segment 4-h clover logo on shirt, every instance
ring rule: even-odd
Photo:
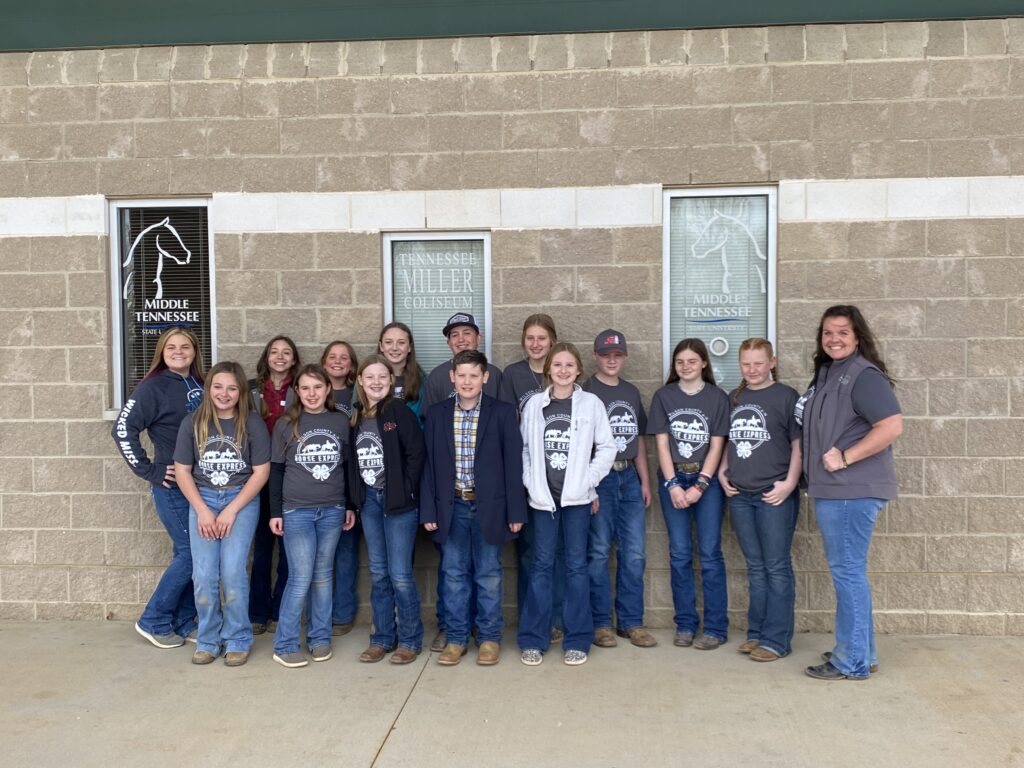
[[[549,455],[549,462],[552,469],[560,471],[565,470],[567,466],[567,454],[559,452],[554,452]]]
[[[340,448],[341,442],[337,435],[325,429],[314,429],[302,435],[296,448],[295,462],[309,472],[317,480],[323,482],[330,478],[332,472],[340,462]]]

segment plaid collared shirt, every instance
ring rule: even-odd
[[[464,409],[456,397],[453,420],[455,456],[456,489],[465,491],[473,490],[475,486],[474,461],[477,431],[482,395],[471,410]]]

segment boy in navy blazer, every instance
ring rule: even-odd
[[[455,355],[450,375],[457,396],[432,405],[427,412],[425,435],[427,457],[421,481],[420,521],[443,549],[443,576],[446,588],[446,619],[447,643],[437,662],[448,667],[459,663],[466,651],[470,628],[470,603],[471,579],[477,586],[478,665],[492,665],[498,663],[503,629],[501,548],[504,542],[515,538],[527,519],[526,495],[522,482],[522,441],[515,407],[484,394],[488,365],[486,356],[477,350],[465,350]]]

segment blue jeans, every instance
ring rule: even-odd
[[[259,500],[255,497],[239,511],[229,535],[223,539],[206,539],[199,535],[196,510],[190,506],[189,518],[195,600],[199,614],[197,649],[219,656],[222,649],[228,652],[248,652],[252,645],[253,636],[248,614],[249,581],[246,569],[250,547],[259,518]],[[238,496],[241,488],[216,489],[201,487],[198,492],[210,510],[217,515]],[[223,586],[223,610],[221,600],[221,586]]]
[[[193,569],[189,533],[189,503],[177,487],[165,488],[161,485],[151,485],[151,491],[157,515],[172,540],[172,558],[150,598],[138,622],[141,628],[154,635],[176,634],[186,637],[196,626],[196,609],[192,579]]]
[[[526,524],[515,541],[518,571],[517,576],[517,604],[520,614],[526,603],[530,574],[534,559],[534,540],[535,532],[532,526]],[[566,571],[564,545],[560,534],[557,545],[552,585],[552,628],[564,628],[563,607],[565,596],[565,575]]]
[[[360,531],[359,523],[350,530],[341,532],[334,561],[334,582],[332,618],[333,624],[345,624],[355,621],[358,605],[358,598],[356,590],[358,571],[358,563]]]
[[[717,478],[712,478],[708,487],[696,504],[684,509],[675,509],[672,505],[669,491],[659,482],[659,493],[665,523],[669,538],[670,574],[675,614],[674,619],[677,631],[696,633],[700,624],[696,606],[696,592],[693,568],[693,544],[691,538],[691,525],[696,522],[696,535],[701,571],[704,617],[703,632],[724,641],[728,638],[728,605],[725,563],[721,547],[721,534],[723,519],[724,495]],[[677,472],[676,476],[684,490],[696,482],[698,475]]]
[[[590,591],[594,625],[598,628],[611,627],[611,583],[608,564],[612,541],[616,543],[616,586],[615,609],[618,627],[624,631],[643,625],[644,602],[645,540],[645,510],[640,482],[635,466],[631,465],[622,471],[612,471],[598,484],[599,512],[591,517],[588,559],[589,565]]]
[[[445,577],[444,556],[444,548],[434,541],[433,545],[438,553],[437,580],[437,593],[436,612],[438,630],[447,630],[447,586]],[[470,627],[476,626],[477,599],[477,590],[475,581],[470,580],[469,612]]]
[[[300,647],[299,637],[301,617],[308,595],[310,607],[307,626],[306,641],[310,649],[319,645],[330,645],[332,630],[331,620],[333,569],[335,552],[346,512],[339,506],[324,507],[303,507],[283,511],[284,543],[289,563],[289,576],[282,600],[278,625],[274,641],[274,649],[277,654],[298,652]]]
[[[373,622],[370,642],[390,650],[399,645],[418,651],[422,647],[423,630],[418,589],[413,574],[413,553],[418,525],[418,512],[414,510],[396,515],[385,515],[384,510],[384,493],[368,487],[361,511],[362,526],[366,541],[371,579],[371,602]]]
[[[814,508],[832,578],[837,600],[835,627],[836,644],[832,652],[831,663],[844,674],[852,676],[869,676],[869,666],[875,659],[874,635],[871,591],[867,576],[867,557],[874,524],[886,501],[875,498],[840,500],[814,498]]]
[[[476,503],[456,498],[448,537],[444,547],[444,576],[446,587],[446,630],[449,643],[466,647],[471,627],[470,617],[471,587],[475,583],[477,598],[476,624],[479,642],[492,641],[500,644],[503,630],[501,545],[489,544],[484,540],[477,516]]]
[[[525,605],[521,609],[518,634],[519,648],[546,651],[550,644],[550,632],[552,625],[553,582],[557,545],[560,537],[564,543],[566,566],[565,590],[563,610],[564,634],[563,649],[587,651],[593,640],[594,626],[590,603],[587,552],[590,523],[590,504],[558,508],[554,513],[531,508],[529,525],[534,527],[533,557]]]
[[[249,613],[250,620],[254,623],[266,624],[270,620],[278,620],[281,601],[288,577],[288,565],[283,540],[270,531],[269,490],[266,484],[260,493],[260,515],[254,539],[250,586]],[[275,579],[272,584],[273,558],[275,546],[279,552]]]
[[[799,510],[799,492],[794,492],[778,507],[764,501],[761,493],[741,493],[729,499],[730,516],[739,543],[745,557],[748,573],[749,597],[747,638],[781,656],[789,655],[794,628],[795,580],[791,557],[791,548]]]

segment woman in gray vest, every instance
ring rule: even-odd
[[[865,680],[876,668],[870,586],[867,577],[867,556],[874,523],[882,507],[897,494],[892,445],[903,429],[902,415],[890,380],[870,329],[857,306],[839,305],[826,309],[819,325],[811,386],[796,405],[797,419],[802,422],[804,471],[837,596],[834,650],[823,655],[824,663],[806,668],[808,676],[826,680]]]

